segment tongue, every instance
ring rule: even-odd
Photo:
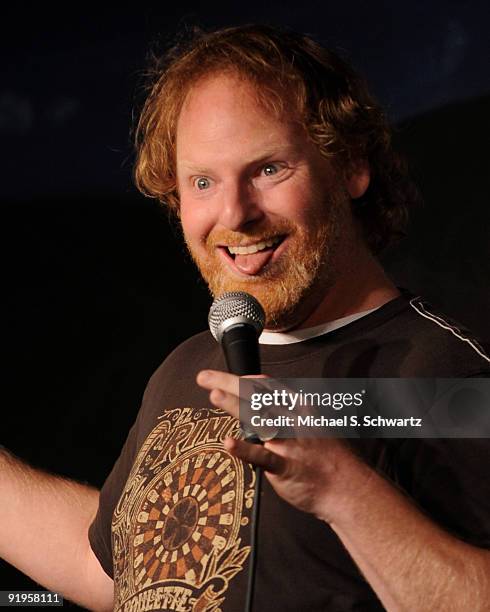
[[[274,251],[271,247],[267,249],[263,250],[256,253],[244,255],[236,255],[234,261],[237,268],[243,273],[249,275],[255,275],[268,263]]]

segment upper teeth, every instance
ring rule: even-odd
[[[271,239],[247,246],[236,246],[238,247],[230,246],[227,247],[230,253],[235,255],[239,254],[240,255],[252,254],[272,246],[280,240],[279,236]]]

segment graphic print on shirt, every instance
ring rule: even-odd
[[[238,422],[218,409],[201,409],[179,408],[165,412],[157,426],[151,432],[140,450],[123,492],[114,512],[112,524],[112,539],[114,562],[115,610],[123,612],[150,610],[168,610],[200,612],[218,612],[225,599],[229,582],[242,569],[249,552],[249,546],[243,545],[239,530],[248,524],[253,498],[254,475],[250,467],[233,457],[223,448],[222,441],[229,436],[238,437]]]

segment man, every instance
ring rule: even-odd
[[[265,468],[254,610],[485,610],[490,600],[489,499],[484,477],[490,452],[484,441],[363,440],[355,447],[337,440],[273,440],[256,447],[238,439],[237,377],[226,373],[219,347],[206,332],[183,343],[154,374],[147,387],[140,412],[116,464],[103,489],[94,521],[98,495],[89,489],[37,473],[4,456],[0,484],[12,502],[1,509],[12,540],[3,535],[0,554],[42,583],[93,609],[110,609],[113,577],[115,610],[242,610],[244,605],[254,479],[249,461]],[[138,131],[137,183],[143,191],[169,204],[179,216],[187,246],[214,295],[235,289],[251,292],[265,307],[268,331],[261,338],[264,373],[285,377],[456,377],[489,375],[489,359],[473,339],[428,308],[421,300],[403,295],[387,278],[373,254],[402,228],[408,184],[391,149],[384,119],[362,83],[342,61],[306,37],[253,26],[219,31],[196,39],[188,48],[170,53],[171,63],[161,72],[144,108]]]

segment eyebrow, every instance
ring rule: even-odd
[[[190,161],[182,160],[179,165],[187,167],[185,168],[199,174],[205,174],[210,172],[210,168],[208,168],[196,165]]]
[[[260,157],[254,158],[247,162],[245,162],[245,166],[259,165],[268,161],[270,161],[277,157],[279,158],[285,155],[290,155],[292,150],[295,150],[295,145],[287,144],[272,147],[268,150],[262,151]],[[212,172],[211,168],[199,165],[189,160],[181,160],[179,165],[184,166],[189,170],[197,173],[204,174]]]

